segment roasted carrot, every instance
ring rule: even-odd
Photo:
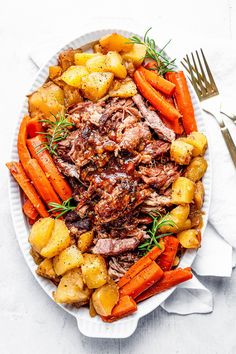
[[[148,62],[144,64],[144,67],[149,70],[152,69],[156,69],[157,68],[157,64],[156,61],[152,60],[148,61]]]
[[[176,237],[172,236],[166,236],[164,239],[165,249],[163,253],[160,256],[157,261],[158,265],[160,266],[163,271],[167,271],[171,269],[173,265],[176,254],[178,250],[179,242],[179,241]]]
[[[60,200],[51,185],[45,174],[38,163],[36,159],[30,159],[27,164],[26,167],[27,172],[35,187],[41,197],[46,203],[47,204],[50,202],[61,204]]]
[[[182,122],[180,122],[181,119],[176,120],[172,121],[171,121],[167,119],[162,115],[160,115],[160,117],[165,125],[169,128],[173,130],[175,133],[180,135],[182,134],[184,130],[183,127]],[[172,97],[165,96],[166,100],[174,107],[175,107],[175,105],[174,101]]]
[[[155,108],[168,119],[172,121],[177,119],[181,117],[181,115],[179,111],[175,108],[157,91],[149,84],[142,73],[139,69],[137,69],[134,74],[134,80],[138,88],[141,93],[153,106]]]
[[[127,272],[121,277],[118,283],[118,285],[120,288],[124,286],[126,284],[140,272],[152,263],[152,261],[156,259],[164,250],[164,245],[161,249],[156,246],[154,246],[146,255],[141,258],[129,268]]]
[[[120,289],[120,294],[121,296],[128,295],[135,299],[136,297],[151,286],[156,282],[162,277],[163,273],[162,269],[159,267],[155,261],[151,261],[153,262],[145,268],[145,269],[140,272],[134,277],[126,284]]]
[[[112,313],[110,316],[101,316],[102,320],[106,322],[112,322],[128,315],[129,315],[137,310],[137,306],[136,302],[129,296],[128,295],[120,297],[118,304],[113,308]]]
[[[25,201],[22,208],[24,213],[29,219],[34,220],[37,218],[38,214],[37,210],[36,209],[33,205],[29,199],[25,199],[27,200]]]
[[[27,133],[27,125],[30,119],[30,117],[25,115],[21,122],[18,135],[18,141],[17,145],[18,149],[18,153],[20,161],[25,169],[25,167],[30,159],[31,157],[26,145]]]
[[[50,215],[49,214],[46,209],[43,203],[32,184],[31,183],[24,170],[20,162],[10,162],[6,164],[6,165],[17,182],[24,192],[27,197],[31,202],[38,212],[42,217],[46,217]]]
[[[163,276],[160,281],[156,283],[151,287],[145,291],[136,298],[136,302],[140,302],[152,296],[164,291],[168,289],[192,278],[191,268],[190,267],[182,269],[180,268],[173,270],[165,272]]]
[[[171,96],[173,93],[175,89],[175,85],[169,81],[157,74],[157,72],[153,70],[148,70],[142,66],[138,69],[141,72],[145,78],[151,85],[151,86],[165,94],[169,96]]]
[[[36,159],[48,178],[51,184],[57,193],[63,201],[66,200],[72,196],[72,192],[71,188],[59,171],[56,166],[52,158],[47,150],[41,150],[44,140],[44,138],[40,135],[38,135],[33,138],[27,140],[27,145],[32,156],[32,157]]]
[[[182,118],[184,129],[187,135],[193,131],[197,131],[197,126],[194,114],[194,111],[190,94],[185,76],[182,70],[179,72],[169,72],[166,74],[166,78],[171,82],[175,84],[176,88],[174,94],[175,99],[177,104],[177,106],[182,115]]]
[[[39,120],[38,118],[30,118],[27,124],[27,131],[28,135],[30,138],[34,138],[35,136],[39,134],[39,132],[44,132],[42,124]]]

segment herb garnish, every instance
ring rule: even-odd
[[[59,218],[66,213],[70,211],[72,211],[76,209],[76,206],[73,206],[71,203],[71,202],[73,199],[74,198],[70,197],[61,204],[56,203],[52,202],[48,203],[49,206],[53,208],[49,209],[50,212],[61,212],[55,217],[58,218]]]
[[[47,141],[43,144],[42,143],[43,147],[38,151],[38,153],[46,149],[48,150],[51,155],[57,155],[56,151],[58,146],[58,143],[63,140],[68,136],[69,132],[69,128],[70,128],[75,125],[73,123],[69,121],[67,116],[63,114],[59,114],[55,115],[51,113],[55,119],[53,120],[48,119],[44,119],[40,120],[42,123],[46,123],[48,127],[48,128],[47,132],[40,132],[40,134],[42,134],[46,137]]]
[[[151,228],[146,232],[149,234],[150,238],[149,238],[143,243],[138,247],[140,251],[146,253],[151,250],[152,247],[156,245],[157,247],[162,248],[160,244],[157,240],[165,236],[172,234],[171,232],[158,235],[156,235],[157,231],[163,226],[175,226],[175,222],[172,220],[168,219],[168,214],[167,214],[163,217],[159,212],[155,212],[155,214],[149,214],[152,218],[153,220]]]
[[[159,75],[163,75],[167,72],[174,71],[172,70],[176,67],[175,62],[176,59],[170,60],[167,57],[164,52],[164,50],[170,42],[172,40],[169,40],[163,48],[158,51],[156,45],[155,40],[148,37],[148,34],[151,29],[150,27],[146,32],[144,36],[144,40],[140,39],[139,37],[135,36],[130,37],[129,39],[132,44],[136,43],[137,44],[141,44],[145,45],[147,52],[146,50],[146,55],[145,57],[153,60],[157,63],[157,67],[152,69],[157,71]]]

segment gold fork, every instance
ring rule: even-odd
[[[195,55],[191,52],[191,60],[189,55],[186,55],[181,62],[184,67],[189,74],[189,78],[201,103],[203,110],[212,115],[216,119],[218,123],[227,146],[235,166],[236,168],[236,147],[228,129],[225,125],[224,121],[220,112],[221,110],[221,104],[219,92],[210,69],[202,49],[200,49],[201,59],[198,51],[195,51]]]

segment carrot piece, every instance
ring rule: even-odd
[[[175,108],[157,91],[147,82],[142,73],[139,69],[137,69],[134,74],[134,80],[138,88],[141,93],[153,106],[155,108],[168,119],[172,121],[177,119],[181,117],[181,115],[179,111]]]
[[[20,161],[25,169],[26,166],[31,157],[26,145],[27,133],[27,125],[30,119],[30,117],[25,115],[21,122],[18,135],[18,140],[17,145],[18,149],[18,153]]]
[[[36,159],[30,159],[27,164],[27,172],[35,187],[41,197],[46,203],[47,204],[50,202],[52,202],[60,204],[60,200],[55,192],[52,187],[45,174],[38,163]]]
[[[43,132],[44,130],[42,124],[39,120],[38,118],[32,118],[28,121],[27,126],[27,131],[28,135],[30,138],[34,138],[35,136],[39,134],[39,132]]]
[[[29,219],[34,220],[37,218],[38,214],[37,210],[35,208],[29,199],[25,199],[27,200],[25,201],[22,208],[24,213]]]
[[[169,128],[173,130],[176,134],[180,135],[182,134],[184,130],[182,124],[181,122],[180,124],[180,119],[172,121],[170,121],[167,119],[162,115],[160,115],[160,117],[165,125]],[[174,101],[172,97],[165,96],[166,100],[174,107],[175,107],[175,105]]]
[[[120,288],[124,286],[126,284],[140,272],[152,263],[152,261],[156,259],[164,250],[164,245],[161,249],[156,246],[154,246],[146,255],[141,258],[129,268],[127,272],[121,277],[118,283],[118,285]]]
[[[152,70],[148,70],[142,66],[138,69],[141,72],[145,78],[151,85],[151,86],[169,96],[171,96],[173,93],[175,89],[175,85],[169,81],[157,74],[158,73]]]
[[[148,62],[144,64],[144,67],[149,70],[152,69],[156,69],[157,68],[157,64],[156,61],[152,60],[148,61]]]
[[[178,250],[179,242],[179,241],[176,237],[172,236],[166,236],[164,239],[165,249],[163,253],[160,256],[157,261],[158,265],[160,266],[163,271],[167,271],[171,269],[173,265],[176,254]]]
[[[72,197],[72,192],[71,188],[57,168],[52,158],[47,150],[40,150],[44,141],[44,137],[38,135],[33,138],[27,140],[27,145],[32,156],[32,157],[36,159],[48,178],[51,184],[57,193],[63,201],[68,199],[68,198]]]
[[[174,96],[176,100],[177,106],[182,115],[183,124],[186,134],[188,134],[194,131],[197,131],[197,126],[194,114],[194,111],[190,94],[185,76],[182,70],[179,72],[169,72],[165,75],[168,80],[176,85],[176,90],[175,88]]]
[[[17,182],[24,192],[27,197],[31,202],[38,212],[42,217],[48,217],[49,215],[44,205],[30,181],[25,172],[20,162],[10,162],[6,164],[6,165]]]
[[[140,302],[152,296],[164,291],[168,289],[192,278],[191,268],[189,267],[183,269],[181,268],[164,272],[164,274],[160,281],[156,283],[151,287],[145,291],[136,298],[136,302]]]
[[[126,316],[135,312],[136,310],[137,312],[137,305],[135,301],[129,296],[128,295],[120,297],[118,304],[113,308],[112,313],[110,316],[101,316],[102,320],[106,322],[112,322]]]
[[[141,293],[147,289],[160,279],[162,277],[163,273],[162,269],[159,267],[155,261],[152,261],[152,263],[139,273],[120,289],[120,294],[121,296],[128,295],[134,298],[134,299]]]

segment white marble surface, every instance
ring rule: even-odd
[[[1,227],[0,246],[0,257],[3,267],[0,277],[0,354],[28,354],[55,353],[59,354],[110,353],[151,353],[208,354],[236,354],[235,328],[236,306],[236,276],[234,271],[231,279],[217,278],[201,278],[202,282],[213,292],[215,300],[215,308],[213,313],[206,315],[175,316],[158,309],[140,321],[137,331],[130,339],[114,340],[90,339],[83,336],[78,332],[75,320],[52,302],[43,292],[33,278],[25,263],[17,245],[9,211],[9,205],[7,191],[7,171],[3,164],[8,160],[12,131],[22,99],[35,73],[35,67],[28,59],[28,54],[35,45],[48,37],[66,40],[78,36],[78,27],[92,19],[102,17],[101,22],[105,24],[109,15],[120,19],[125,16],[127,23],[132,19],[160,29],[163,37],[180,36],[184,38],[186,34],[206,38],[236,39],[236,0],[225,0],[171,1],[159,3],[155,0],[150,0],[146,9],[139,2],[134,0],[114,2],[92,0],[88,3],[79,1],[60,2],[55,0],[38,2],[26,0],[18,1],[9,0],[0,4],[0,35],[1,51],[0,60],[1,96],[0,111],[1,123],[0,156],[1,161],[0,216]],[[64,27],[72,36],[65,35]]]

